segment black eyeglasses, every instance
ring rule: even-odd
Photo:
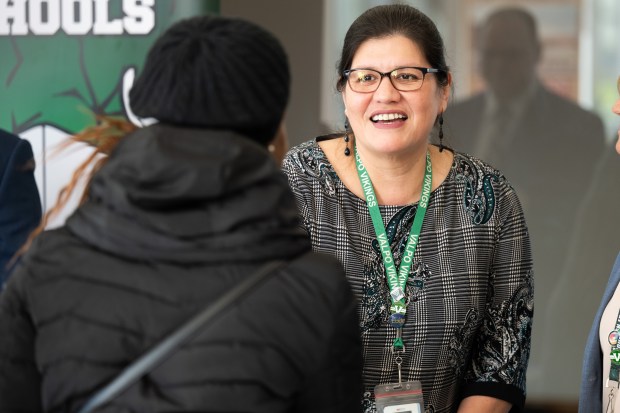
[[[353,91],[361,93],[368,93],[376,91],[384,77],[388,77],[394,88],[400,91],[413,91],[421,89],[426,73],[439,73],[445,71],[441,69],[418,67],[401,67],[388,72],[384,73],[371,69],[354,69],[346,70],[342,73],[347,79],[350,87]]]

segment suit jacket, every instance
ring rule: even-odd
[[[0,130],[0,290],[10,274],[9,264],[15,252],[22,246],[30,232],[40,223],[42,211],[39,194],[34,177],[35,164],[32,149],[29,142],[5,131]]]
[[[514,130],[513,135],[505,149],[495,151],[493,155],[484,159],[502,171],[516,190],[522,203],[533,241],[537,288],[545,284],[544,280],[557,276],[564,258],[574,218],[581,200],[589,187],[596,164],[604,149],[604,128],[600,118],[540,86]],[[481,94],[450,106],[446,112],[444,124],[446,139],[455,149],[476,156],[474,150],[482,118],[485,95]]]

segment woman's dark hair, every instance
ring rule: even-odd
[[[440,86],[446,86],[448,82],[448,73],[449,69],[446,63],[444,43],[436,26],[430,18],[416,8],[400,4],[378,6],[368,9],[355,20],[348,30],[345,37],[340,60],[337,67],[339,76],[336,89],[341,92],[346,85],[347,80],[342,73],[351,68],[353,58],[361,44],[370,39],[376,39],[394,35],[403,35],[418,45],[425,57],[433,68],[441,69],[444,71],[436,74],[436,78]]]

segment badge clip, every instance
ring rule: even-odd
[[[393,354],[397,351],[400,351],[404,353],[406,350],[404,343],[402,339],[402,328],[396,328],[396,337],[394,340],[393,347],[392,345],[391,350]]]

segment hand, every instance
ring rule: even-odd
[[[457,413],[507,413],[511,410],[512,405],[506,401],[486,396],[470,396],[463,399],[458,409]]]

